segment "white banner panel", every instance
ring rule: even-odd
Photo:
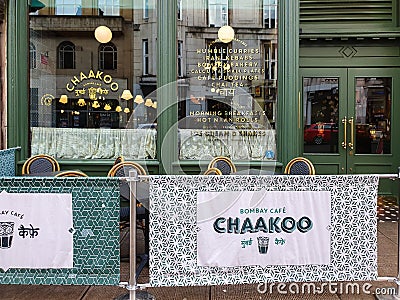
[[[0,195],[0,267],[5,271],[10,268],[29,268],[33,269],[64,268],[73,268],[73,232],[72,209],[72,194],[38,193],[10,193],[2,192]]]
[[[272,265],[330,265],[330,235],[331,221],[330,208],[331,204],[329,191],[242,191],[240,192],[198,192],[197,215],[197,258],[199,266],[220,267],[248,266],[255,265],[263,266]]]
[[[377,195],[379,179],[377,175],[298,175],[294,176],[284,175],[241,175],[219,176],[162,175],[150,177],[150,286],[175,286],[243,284],[267,282],[288,282],[377,280]],[[285,216],[293,217],[297,222],[305,215],[313,221],[313,227],[305,233],[299,233],[297,228],[291,233],[276,233]],[[266,234],[274,236],[269,241],[267,253],[259,255],[257,235],[263,235],[262,228],[270,229],[269,217],[276,214],[282,219],[272,223],[275,232]],[[231,231],[243,230],[244,234],[226,233],[217,234],[212,227],[218,217],[225,218],[216,223],[217,230],[228,230],[228,218],[232,217]],[[266,224],[258,223],[259,232],[250,233],[256,226],[258,217],[262,215],[268,220]],[[208,196],[221,194],[232,195],[213,201]],[[235,250],[252,254],[233,257]],[[244,210],[259,207],[259,214]],[[234,224],[236,216],[241,220],[236,229]],[[307,222],[303,221],[301,227],[307,228]],[[247,216],[251,223],[245,222]],[[268,197],[262,200],[266,192]],[[291,228],[289,220],[286,226]],[[236,199],[236,195],[244,195]],[[261,214],[260,209],[266,209]]]

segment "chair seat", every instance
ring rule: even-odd
[[[315,175],[315,169],[311,161],[303,157],[297,157],[288,162],[288,163],[285,168],[284,173],[290,175]]]

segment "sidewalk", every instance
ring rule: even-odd
[[[270,299],[337,299],[354,300],[375,299],[374,291],[386,291],[377,289],[382,288],[395,287],[395,284],[387,282],[369,282],[372,286],[367,290],[372,294],[367,294],[360,292],[360,294],[346,293],[346,284],[345,281],[342,285],[343,293],[340,293],[340,283],[336,286],[331,287],[331,291],[337,290],[336,293],[329,292],[328,286],[324,288],[325,293],[314,295],[309,293],[297,294],[290,293],[288,283],[285,290],[288,294],[281,294],[277,292],[277,287],[273,288],[273,293],[259,293],[257,290],[257,284],[251,285],[220,286],[180,287],[147,288],[147,292],[154,296],[158,300],[228,300],[249,299],[253,300]],[[126,289],[120,287],[108,286],[39,286],[17,285],[2,285],[0,288],[0,300],[78,300],[110,300],[127,293]],[[380,277],[392,277],[397,276],[397,245],[398,241],[397,232],[397,222],[390,221],[378,222],[378,273]],[[129,266],[127,262],[121,262],[121,281],[128,281]],[[121,254],[126,254],[128,250],[127,243],[128,239],[126,235],[122,236],[121,249]],[[148,268],[142,272],[139,282],[148,282]],[[359,282],[360,288],[365,283]],[[143,242],[140,246],[140,240],[138,247],[143,247]],[[316,284],[317,288],[321,284]],[[140,230],[138,234],[140,237]]]

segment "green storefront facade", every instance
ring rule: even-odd
[[[290,159],[299,156],[306,156],[315,164],[317,174],[396,173],[400,162],[399,124],[400,117],[400,7],[396,0],[332,1],[286,0],[277,2],[277,80],[273,122],[276,144],[272,159],[235,159],[235,163],[239,168],[274,168],[280,172]],[[171,1],[161,0],[152,6],[156,20],[154,24],[157,34],[152,36],[154,44],[155,73],[157,124],[155,157],[133,159],[143,164],[151,174],[197,174],[207,166],[208,159],[182,159],[178,120],[182,110],[178,103],[180,66],[177,60],[182,53],[179,42],[182,30],[180,21],[192,18],[188,11],[202,12],[210,21],[210,5],[217,1],[209,1],[209,9],[201,10],[195,1]],[[32,104],[32,68],[29,57],[32,32],[39,33],[43,44],[43,29],[37,29],[42,18],[29,15],[29,11],[37,2],[29,1],[10,0],[7,4],[7,147],[22,146],[18,156],[19,165],[32,154],[32,115],[30,111]],[[257,30],[252,31],[250,22],[243,17],[239,23],[240,12],[251,6],[264,8],[274,2],[254,0],[244,7],[234,0],[227,2],[229,22],[225,23],[233,27],[242,39],[248,34],[247,44],[251,44],[250,36],[257,36]],[[59,159],[62,169],[79,169],[95,176],[105,176],[114,162],[114,158],[64,158]],[[186,38],[202,34],[209,40],[215,25],[206,24],[204,29],[192,28],[185,32],[183,54],[200,48],[190,49],[190,45]],[[134,15],[136,9],[142,9],[145,1],[118,1],[121,6],[130,7]],[[396,193],[396,187],[388,183],[382,183],[382,193]],[[144,29],[145,23],[138,25],[132,20],[133,33]],[[271,31],[259,29],[258,33],[271,40]],[[56,6],[57,1],[42,1],[45,6]],[[98,4],[91,4],[82,8],[83,14]],[[127,23],[122,12],[115,21],[122,19],[122,26]],[[40,63],[47,65],[47,53]],[[145,90],[146,75],[140,81]],[[137,44],[138,39],[132,38],[132,45]],[[236,21],[238,25],[231,25],[230,19]],[[132,86],[132,81],[128,79],[127,87]],[[90,70],[86,69],[81,73],[90,74]],[[200,108],[202,102],[194,101]],[[147,44],[147,39],[141,39]]]

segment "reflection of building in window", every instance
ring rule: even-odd
[[[265,77],[265,87],[264,85],[265,95],[263,95],[265,101],[264,110],[265,110],[267,117],[272,126],[274,127],[275,121],[276,108],[277,90],[277,46],[276,41],[269,41],[264,44],[264,55]]]
[[[177,72],[178,77],[182,77],[184,76],[183,65],[183,41],[179,40],[178,42],[177,51]]]
[[[103,44],[99,46],[99,69],[102,70],[116,70],[117,68],[117,49],[115,45],[111,43],[107,43],[109,44]]]
[[[208,3],[209,25],[211,27],[221,27],[225,25],[228,25],[228,0],[209,0]]]
[[[146,39],[142,41],[143,57],[142,62],[143,60],[143,75],[148,75],[149,73],[149,43],[147,39]]]
[[[58,52],[58,61],[57,65],[59,69],[75,69],[75,45],[68,41],[66,41],[61,43],[58,47],[57,54]]]
[[[277,0],[263,0],[263,23],[265,28],[277,28],[277,21],[276,23],[277,17]]]
[[[93,101],[85,101],[84,104],[80,103],[78,99],[68,99],[68,102],[63,104],[58,101],[56,103],[56,127],[67,128],[119,128],[119,121],[120,123],[119,113],[115,110],[119,103],[117,99],[102,99],[104,100],[97,99],[98,106],[93,106]]]
[[[265,49],[265,79],[275,81],[277,80],[277,47],[275,42],[273,41],[269,41],[264,45]]]
[[[179,20],[183,20],[182,9],[182,0],[177,0],[177,19]]]
[[[56,8],[55,13],[56,11],[56,15],[81,15],[82,0],[56,0],[55,7]]]
[[[35,69],[37,68],[36,61],[37,57],[36,46],[32,43],[30,43],[30,67],[31,69]]]
[[[120,1],[118,0],[99,0],[98,5],[99,5],[99,9],[103,12],[103,15],[108,16],[119,16],[120,14]]]
[[[143,17],[144,19],[148,19],[149,17],[149,5],[148,0],[143,0]]]
[[[38,88],[30,88],[30,123],[32,127],[35,127],[39,126],[39,110],[38,105],[39,107],[38,100]]]
[[[227,73],[230,67],[229,61],[227,60],[228,50],[229,49],[228,44],[224,43],[220,43],[208,42],[208,52],[206,56],[206,61],[207,65],[206,66],[209,70],[208,69],[209,78],[213,79],[226,80]]]

